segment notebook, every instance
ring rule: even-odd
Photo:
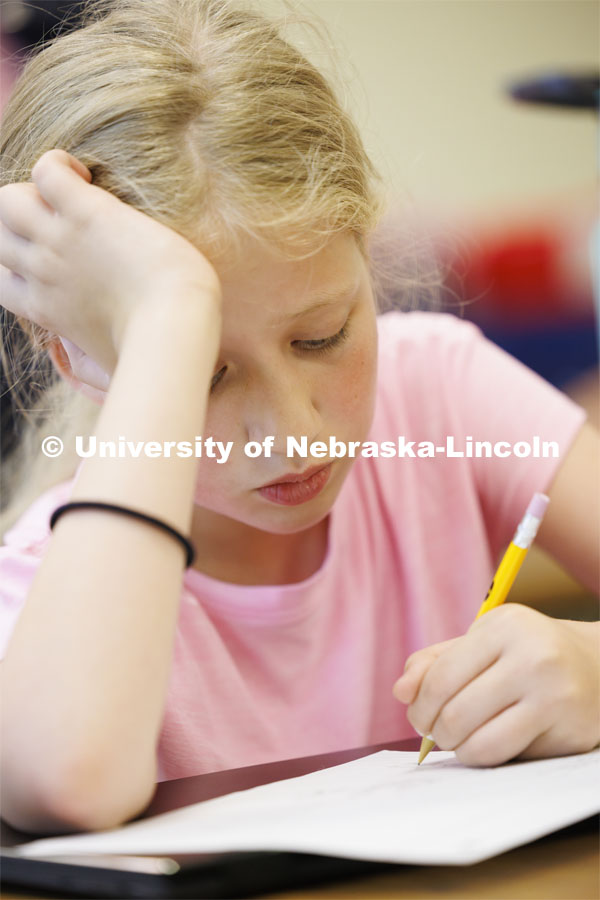
[[[254,776],[255,787],[233,791],[222,796],[191,803],[185,806],[156,814],[110,831],[27,841],[3,853],[3,870],[24,872],[33,863],[46,868],[37,872],[49,879],[52,867],[89,869],[85,876],[101,885],[107,868],[120,873],[110,883],[122,893],[99,893],[95,896],[131,896],[131,873],[137,874],[137,896],[242,896],[282,886],[350,874],[375,864],[465,865],[478,862],[588,817],[600,811],[600,749],[576,756],[512,763],[489,769],[467,768],[452,753],[432,752],[422,766],[417,766],[417,750],[363,750],[360,758],[330,766],[326,757],[314,758],[323,769],[262,785]],[[179,888],[193,893],[139,893],[141,880],[154,879],[154,886],[179,876]],[[193,879],[201,871],[208,893]],[[307,771],[308,761],[297,761],[296,771]],[[227,779],[227,773],[216,773],[211,779]]]

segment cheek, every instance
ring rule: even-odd
[[[218,464],[215,459],[205,458],[199,460],[196,472],[196,482],[194,494],[194,502],[199,506],[218,512],[227,512],[227,497],[236,489],[236,475],[239,481],[239,464],[236,459],[235,446],[226,462]],[[206,428],[204,434],[208,436],[210,432]]]
[[[243,451],[244,443],[244,436],[240,429],[239,418],[232,416],[224,403],[211,405],[209,402],[206,420],[201,434],[204,440],[210,437],[224,445],[234,442],[226,462],[220,462],[205,455],[197,461],[195,501],[198,505],[217,511],[223,506],[223,500],[234,487],[240,476],[240,468],[247,465],[248,460]]]
[[[376,335],[369,334],[349,348],[333,377],[328,391],[330,408],[333,402],[339,414],[348,420],[364,422],[371,419],[372,414],[377,366],[377,352]]]

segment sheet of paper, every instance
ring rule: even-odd
[[[47,857],[78,853],[156,854],[250,850],[287,850],[391,862],[426,864],[471,864],[530,841],[600,811],[600,749],[586,754],[545,760],[512,763],[489,769],[465,768],[451,752],[432,752],[421,766],[416,765],[417,753],[382,751],[371,756],[311,774],[230,794],[108,831],[38,840],[21,846],[22,854]]]

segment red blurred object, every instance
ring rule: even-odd
[[[561,243],[558,235],[547,230],[529,228],[521,230],[512,228],[509,232],[479,241],[479,252],[471,256],[468,268],[463,277],[463,290],[466,297],[485,297],[476,306],[484,306],[486,315],[500,315],[514,319],[525,319],[556,314],[564,310],[565,303],[563,274],[561,264]]]

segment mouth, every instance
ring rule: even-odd
[[[287,484],[304,482],[318,472],[325,468],[328,464],[321,464],[307,469],[302,473],[291,473],[280,478],[263,485],[259,490],[281,484]]]
[[[298,505],[312,499],[323,490],[331,475],[332,463],[328,463],[312,467],[300,473],[286,475],[259,488],[258,493],[264,498],[272,502],[283,505]]]

